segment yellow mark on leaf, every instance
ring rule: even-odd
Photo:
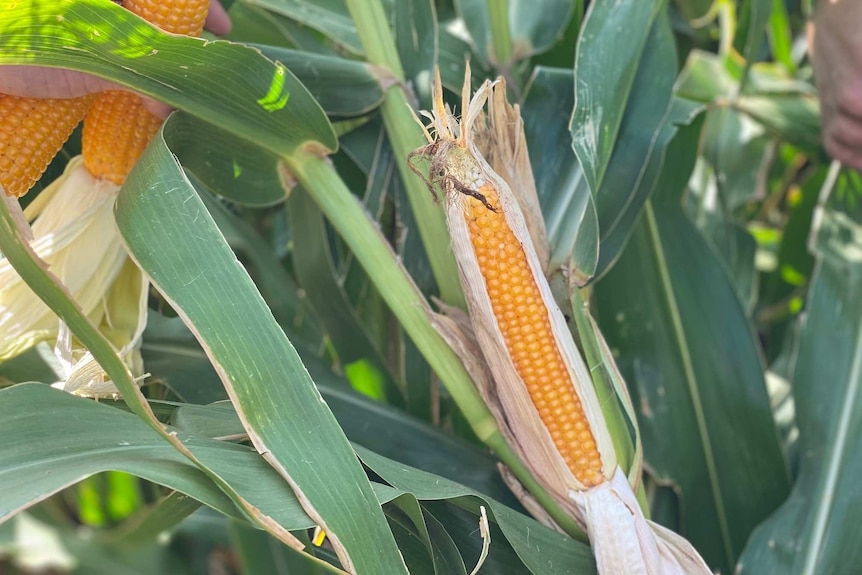
[[[325,542],[326,535],[325,531],[318,526],[316,526],[314,532],[312,542],[314,546],[319,547]]]
[[[233,168],[233,175],[235,179],[238,179],[241,175],[243,171],[242,167],[238,164],[236,160],[233,160],[232,164]]]

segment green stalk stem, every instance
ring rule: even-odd
[[[404,90],[404,73],[392,34],[380,0],[346,0],[347,4],[363,45],[368,62],[387,68],[398,81],[385,94],[381,109],[384,124],[392,146],[398,168],[415,221],[442,299],[450,305],[464,309],[466,305],[459,281],[456,261],[451,250],[448,232],[442,207],[436,203],[424,183],[410,168],[407,162],[408,154],[428,143],[414,117]]]
[[[479,438],[494,451],[500,459],[567,533],[581,540],[585,537],[573,519],[558,506],[549,493],[542,488],[502,437],[496,422],[459,358],[431,324],[426,300],[398,261],[397,257],[360,202],[347,188],[329,161],[309,151],[300,151],[284,160],[291,174],[314,199],[364,267],[383,298],[440,379]]]
[[[489,16],[493,50],[494,55],[498,66],[503,69],[507,67],[511,58],[511,40],[508,15],[508,0],[487,0],[487,5]]]

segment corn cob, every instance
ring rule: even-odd
[[[555,445],[574,476],[588,488],[603,481],[601,457],[582,406],[558,347],[539,288],[532,274],[523,248],[506,221],[497,193],[492,184],[486,182],[476,191],[484,200],[469,196],[464,199],[464,215],[480,271],[487,285],[491,306],[515,367]]]
[[[68,99],[40,99],[24,98],[0,94],[0,116],[3,120],[0,130],[0,183],[8,196],[21,197],[34,185],[84,116],[92,100],[90,96]]]
[[[110,91],[98,96],[86,118],[82,138],[82,153],[85,165],[92,175],[109,180],[117,184],[122,184],[133,166],[161,125],[162,120],[151,113],[143,106],[139,96],[128,92]],[[125,0],[124,7],[167,32],[178,34],[198,36],[202,32],[209,4],[208,0]]]

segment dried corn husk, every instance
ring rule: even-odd
[[[672,574],[709,573],[707,566],[687,541],[647,521],[632,490],[639,480],[637,473],[630,480],[618,465],[611,438],[587,367],[554,300],[543,271],[547,265],[536,252],[537,235],[544,254],[548,253],[544,229],[534,221],[539,214],[534,185],[523,183],[532,173],[519,164],[526,156],[526,148],[512,130],[520,130],[520,123],[511,121],[516,113],[505,101],[503,83],[486,83],[469,99],[469,68],[462,101],[463,116],[459,123],[443,103],[439,75],[434,90],[433,136],[426,130],[430,144],[414,153],[412,160],[423,157],[430,165],[428,185],[444,192],[450,233],[469,312],[469,323],[456,313],[432,318],[439,331],[461,357],[498,422],[504,436],[538,480],[583,526],[590,537],[601,574],[663,573]],[[505,221],[520,244],[547,313],[556,346],[581,405],[600,457],[602,480],[590,487],[575,476],[558,450],[514,362],[488,294],[488,286],[480,268],[465,216],[465,202],[481,201],[490,211],[502,211]],[[493,190],[499,202],[492,206],[478,190]],[[505,178],[492,168],[485,156],[492,157]],[[486,117],[483,108],[490,97],[491,109]],[[508,184],[518,186],[519,195],[514,194]]]

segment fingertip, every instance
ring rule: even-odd
[[[229,33],[233,27],[229,16],[227,12],[218,0],[211,0],[209,10],[205,24],[205,28],[214,34],[219,36],[223,36]]]
[[[141,97],[143,106],[155,116],[162,119],[166,119],[173,110],[170,106],[159,101],[146,97]]]

